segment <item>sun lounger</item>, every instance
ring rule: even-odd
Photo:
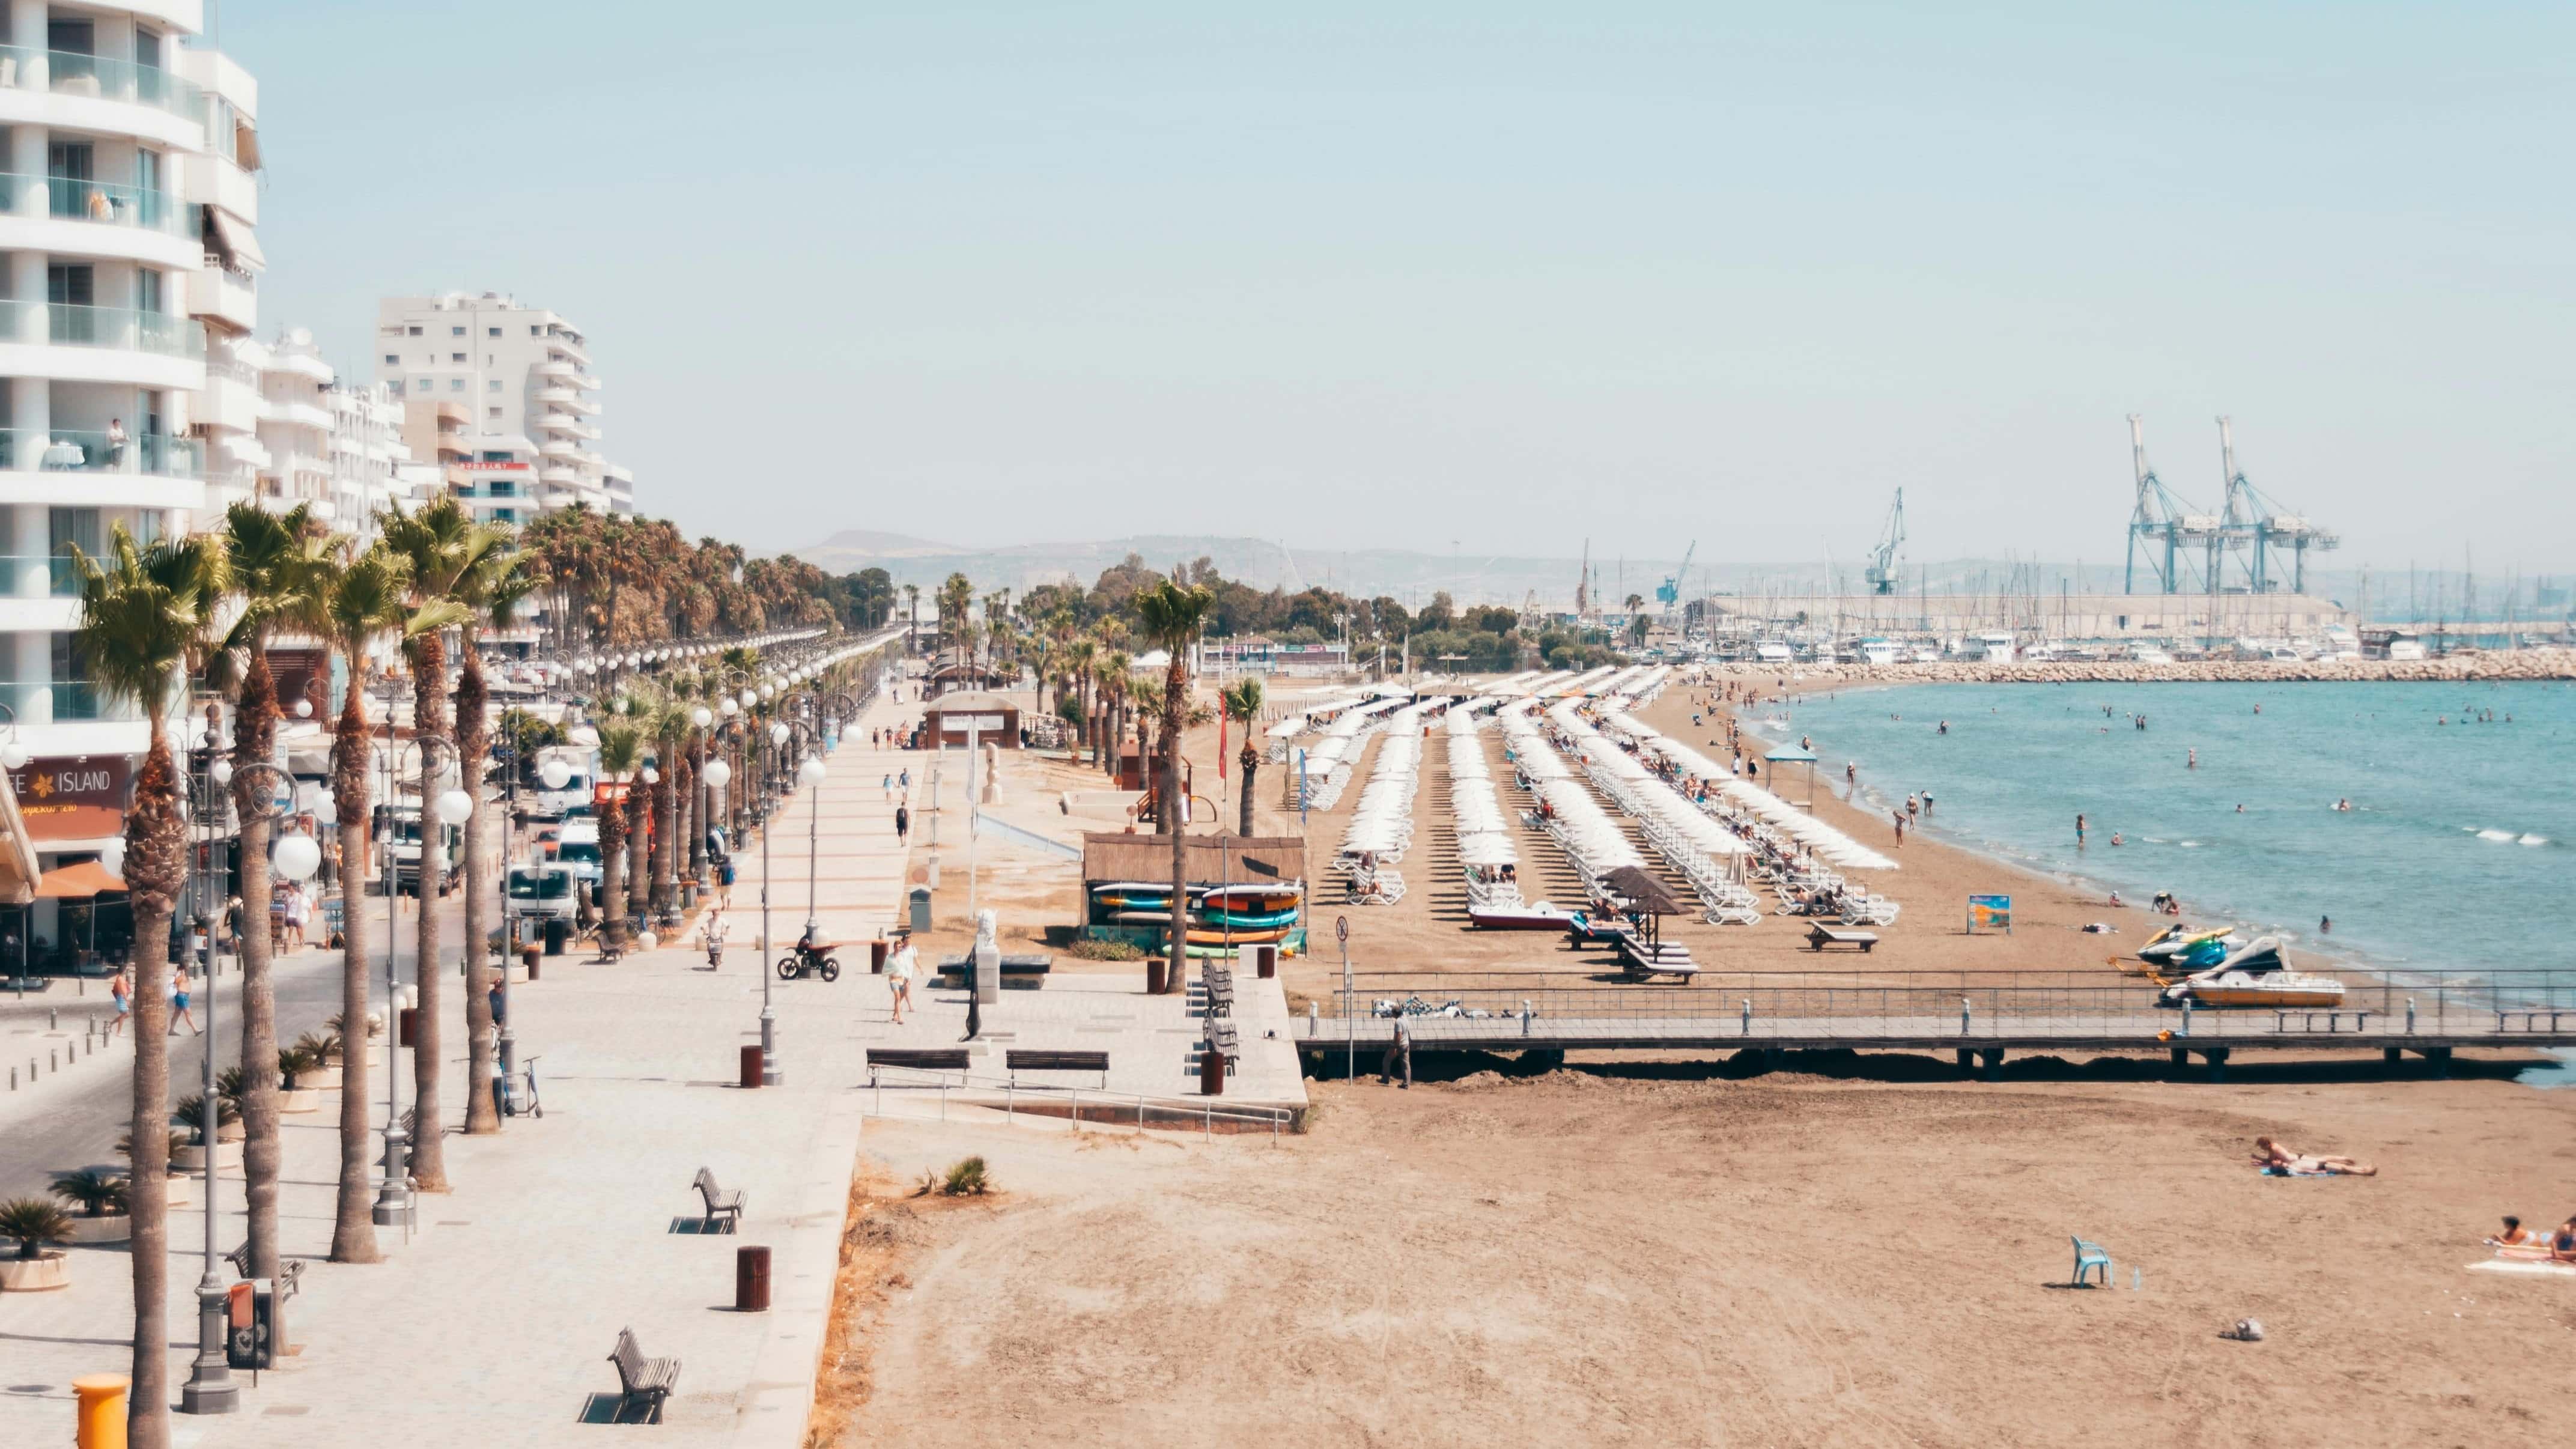
[[[1811,949],[1820,952],[1829,946],[1846,946],[1855,948],[1865,954],[1873,949],[1879,938],[1874,932],[1853,930],[1835,930],[1819,924],[1810,928],[1806,938]]]

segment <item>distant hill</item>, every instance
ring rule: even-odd
[[[798,558],[837,574],[873,566],[886,566],[890,560],[953,555],[964,551],[955,546],[902,534],[857,529],[840,531],[812,548],[788,550]]]

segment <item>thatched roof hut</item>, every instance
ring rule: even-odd
[[[1300,837],[1253,837],[1211,834],[1185,836],[1185,872],[1190,885],[1267,882],[1293,883],[1306,880],[1305,841]],[[1083,843],[1083,872],[1086,882],[1123,881],[1168,881],[1171,868],[1171,844],[1168,836],[1144,833],[1085,833]]]

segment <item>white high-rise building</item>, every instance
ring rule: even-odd
[[[0,180],[0,252],[6,255],[6,296],[0,299],[0,515],[9,543],[0,575],[0,740],[28,758],[11,772],[43,865],[102,848],[121,827],[124,794],[147,731],[133,707],[99,699],[74,639],[78,609],[69,552],[102,552],[117,524],[146,540],[192,527],[210,504],[209,481],[246,492],[254,476],[258,387],[231,363],[230,343],[254,327],[258,269],[256,84],[226,56],[182,44],[203,29],[201,0],[115,6],[8,0],[0,10],[0,120],[9,162]],[[209,378],[209,333],[224,374]]]
[[[413,507],[416,478],[401,468],[412,457],[403,440],[403,406],[380,384],[349,385],[340,381],[305,329],[294,329],[263,350],[241,344],[238,355],[258,358],[262,412],[258,427],[259,450],[266,458],[256,469],[258,498],[270,511],[283,512],[301,503],[326,527],[364,539],[376,533],[378,516],[391,501]]]
[[[430,297],[387,298],[379,304],[377,367],[390,393],[411,405],[414,446],[418,451],[423,425],[446,419],[439,431],[470,438],[470,468],[450,468],[450,487],[481,516],[520,518],[581,503],[599,511],[632,511],[632,475],[607,461],[598,450],[600,404],[584,336],[570,321],[546,309],[525,306],[500,293],[456,293]]]

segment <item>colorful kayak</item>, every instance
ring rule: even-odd
[[[1231,885],[1209,889],[1199,897],[1202,907],[1241,913],[1267,913],[1295,909],[1302,902],[1302,889],[1294,886],[1266,885]]]
[[[1230,910],[1202,910],[1199,915],[1204,924],[1214,927],[1261,928],[1294,924],[1300,913],[1295,907],[1282,910],[1253,914]]]

